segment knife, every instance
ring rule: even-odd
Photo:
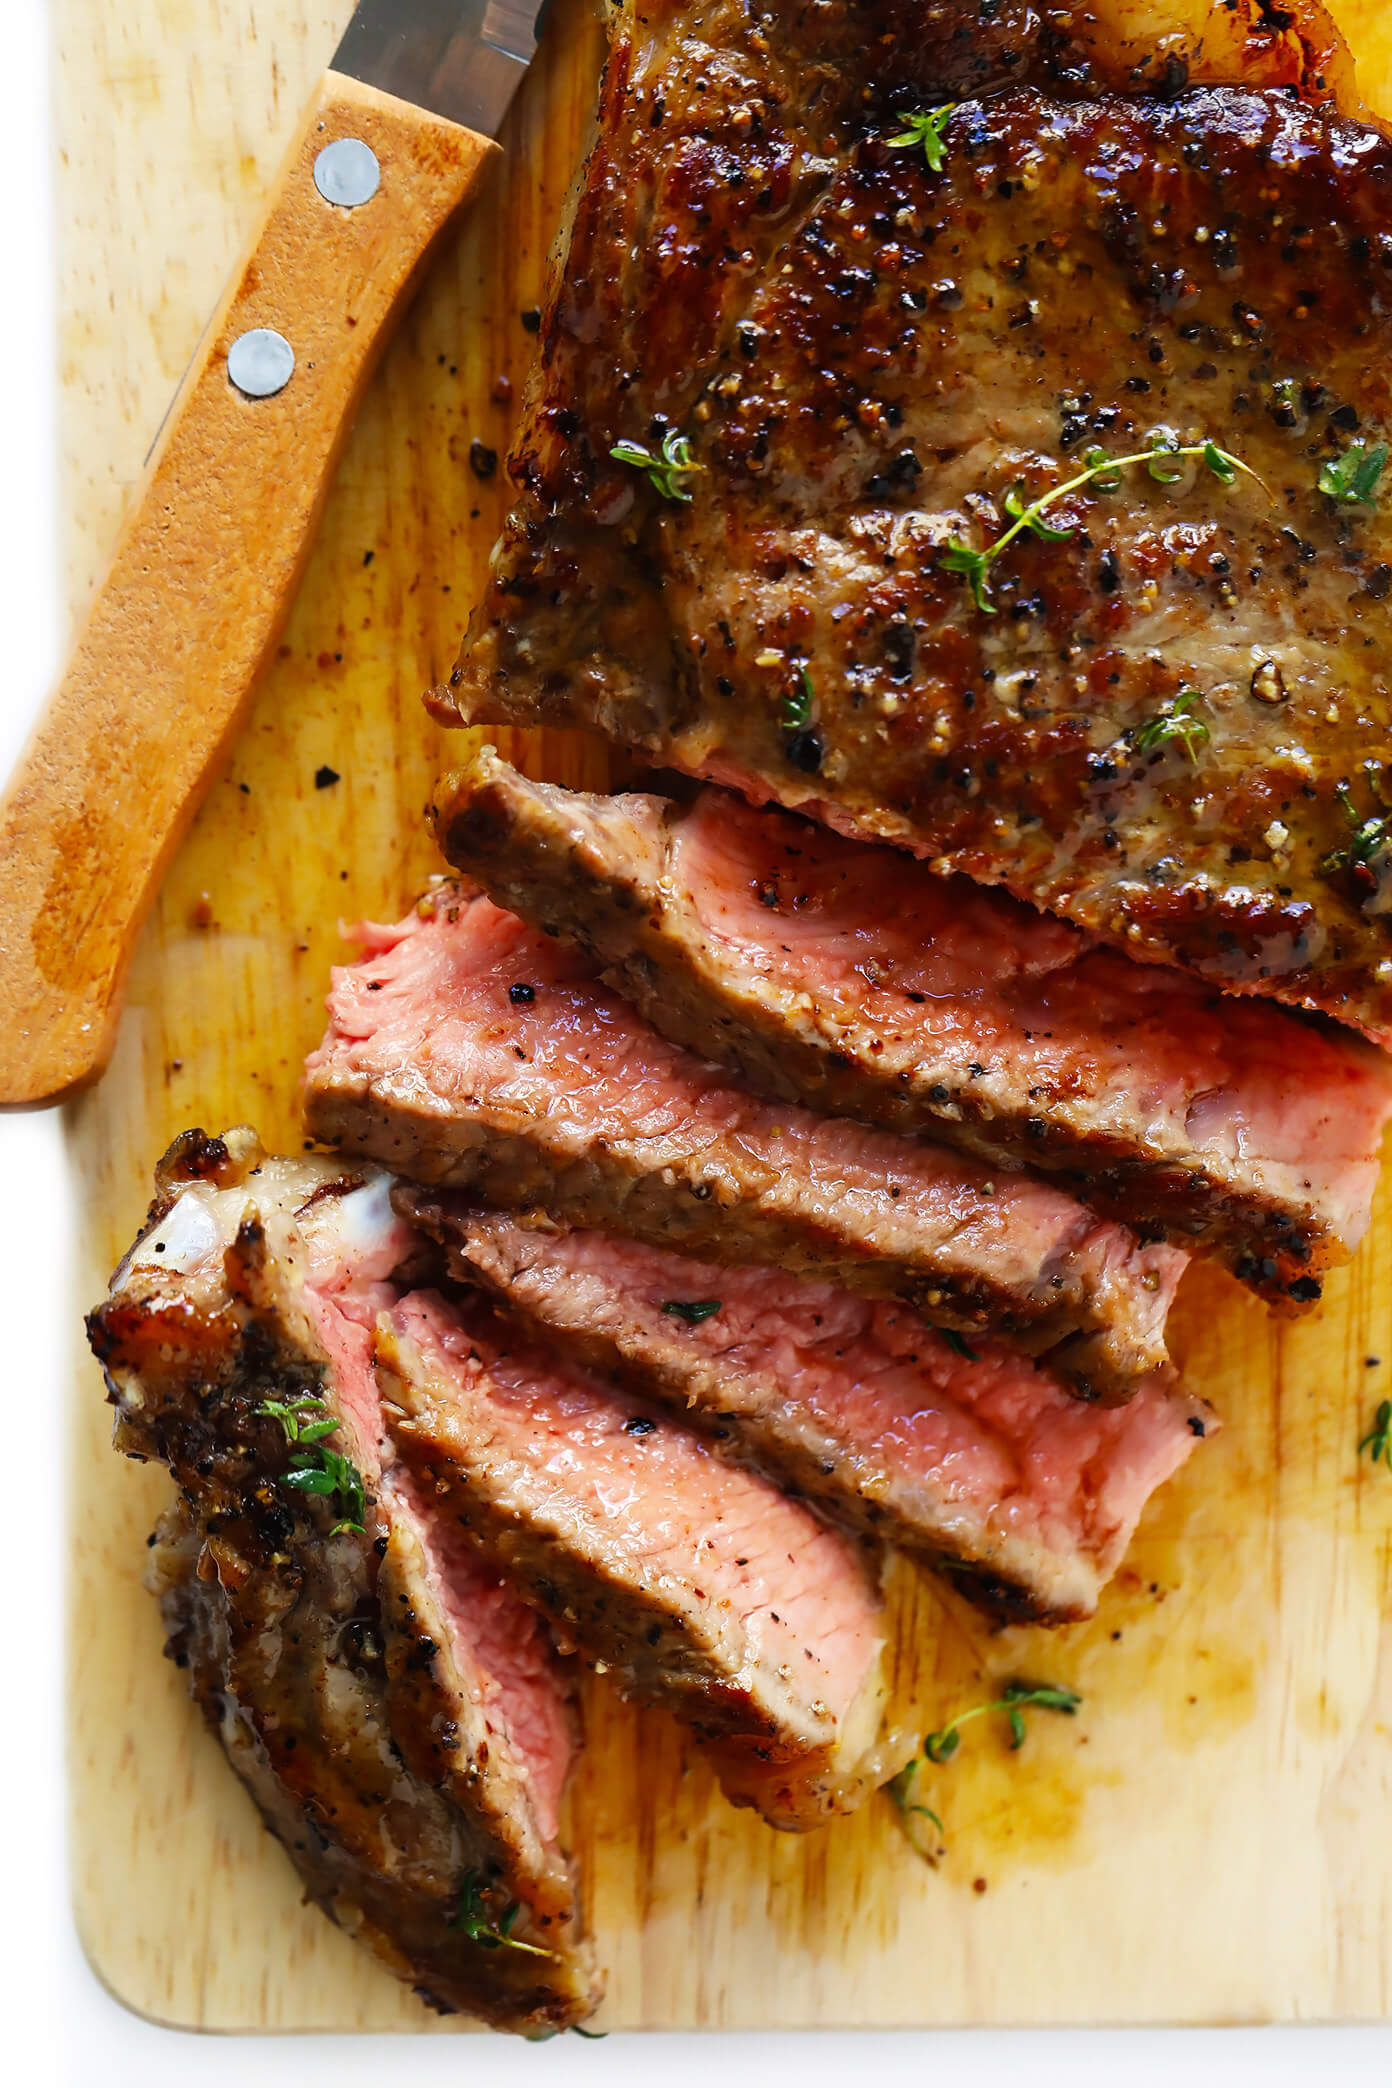
[[[224,755],[289,610],[347,429],[391,330],[436,243],[497,152],[495,134],[533,55],[547,0],[361,0],[274,184],[261,220],[173,401],[64,674],[0,802],[0,1107],[40,1107],[78,1090],[102,1071],[114,1042],[122,984],[135,938],[165,870]]]

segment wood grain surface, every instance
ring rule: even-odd
[[[1392,1393],[1392,1202],[1382,1194],[1374,1236],[1309,1321],[1281,1327],[1213,1271],[1186,1277],[1174,1335],[1192,1379],[1227,1421],[1148,1514],[1131,1561],[1089,1626],[996,1634],[907,1568],[893,1580],[897,1713],[932,1727],[1007,1676],[1073,1683],[1086,1698],[1077,1719],[1037,1716],[1019,1755],[980,1724],[931,1780],[948,1852],[934,1871],[909,1851],[885,1800],[813,1837],[782,1837],[726,1807],[670,1722],[623,1707],[600,1679],[585,1688],[586,1749],[569,1824],[610,1985],[602,2027],[1236,2022],[1378,2018],[1392,2013],[1392,1475],[1356,1454],[1376,1402]],[[449,667],[506,495],[500,467],[527,366],[548,249],[587,125],[602,42],[584,0],[557,6],[496,166],[389,353],[350,439],[292,616],[241,735],[168,876],[135,960],[111,1073],[68,1112],[84,1221],[80,1282],[89,1303],[142,1215],[151,1164],[178,1128],[254,1119],[270,1143],[297,1140],[296,1070],[317,1033],[338,920],[398,914],[434,863],[418,814],[447,749],[417,699]],[[207,2028],[446,2029],[312,1910],[183,1696],[140,1581],[145,1541],[168,1481],[114,1459],[96,1368],[76,1359],[72,1467],[71,1777],[75,1906],[91,1962],[119,1999],[162,2022]],[[348,9],[347,0],[56,1],[70,573],[75,604],[108,555],[124,497]],[[1392,112],[1392,27],[1379,0],[1342,0],[1369,93]],[[535,773],[599,783],[573,746],[503,738]],[[500,459],[491,477],[470,463],[474,443]]]

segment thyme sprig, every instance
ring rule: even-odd
[[[915,1758],[883,1787],[899,1815],[902,1827],[912,1847],[930,1866],[935,1867],[945,1852],[945,1828],[937,1811],[915,1799],[915,1789],[919,1773],[924,1766],[922,1758]],[[943,1840],[943,1845],[935,1848],[924,1844],[923,1830],[916,1830],[912,1823],[916,1818],[924,1818],[931,1822]]]
[[[679,1318],[689,1324],[698,1324],[716,1315],[721,1309],[722,1301],[718,1299],[689,1300],[669,1300],[664,1302],[661,1308],[663,1314]]]
[[[655,453],[644,444],[625,438],[611,447],[610,454],[616,461],[646,473],[652,486],[663,497],[671,501],[688,502],[693,498],[690,488],[684,482],[687,477],[704,471],[705,467],[693,458],[689,439],[672,428],[664,435],[659,451]]]
[[[1365,819],[1360,817],[1348,787],[1341,782],[1336,788],[1336,793],[1351,829],[1350,841],[1346,848],[1334,851],[1324,858],[1320,868],[1326,873],[1349,871],[1362,883],[1375,885],[1377,880],[1373,866],[1377,856],[1392,835],[1392,814],[1373,814]]]
[[[901,131],[887,139],[885,143],[894,148],[909,148],[921,146],[930,171],[936,174],[942,171],[947,152],[945,131],[956,105],[946,104],[927,111],[899,111],[898,119],[904,127]]]
[[[1318,490],[1340,505],[1373,504],[1389,461],[1389,448],[1385,442],[1372,445],[1361,441],[1353,444],[1339,456],[1325,463],[1319,474]]]
[[[971,1348],[962,1334],[956,1330],[945,1328],[936,1329],[940,1337],[957,1356],[974,1363],[981,1361],[979,1354]]]
[[[976,1719],[1003,1711],[1008,1714],[1011,1751],[1019,1751],[1026,1738],[1024,1711],[1028,1708],[1042,1708],[1073,1716],[1083,1700],[1079,1693],[1062,1686],[1036,1685],[1020,1681],[1006,1684],[999,1699],[974,1706],[960,1713],[943,1728],[924,1736],[924,1754],[929,1761],[939,1765],[951,1760],[959,1750],[962,1728]]]
[[[810,724],[815,696],[815,688],[809,668],[805,664],[800,668],[797,686],[783,697],[780,721],[783,728],[789,731],[803,730]]]
[[[512,1902],[499,1917],[489,1912],[486,1899],[487,1888],[480,1872],[470,1869],[461,1880],[456,1911],[446,1925],[462,1933],[472,1942],[486,1949],[508,1948],[549,1959],[555,1954],[537,1945],[512,1935],[511,1930],[521,1910],[520,1902]]]
[[[256,1414],[278,1420],[291,1447],[290,1469],[279,1477],[281,1486],[310,1495],[332,1498],[341,1518],[331,1528],[330,1535],[350,1532],[362,1534],[365,1526],[366,1498],[364,1481],[357,1467],[343,1453],[324,1447],[323,1439],[335,1433],[339,1425],[323,1400],[311,1395],[299,1395],[286,1402],[266,1401],[256,1408]]]
[[[1210,728],[1202,718],[1193,715],[1193,705],[1201,700],[1202,692],[1186,686],[1155,716],[1144,721],[1136,730],[1134,743],[1138,752],[1145,753],[1161,751],[1172,743],[1181,744],[1190,761],[1197,765],[1199,746],[1211,738]]]
[[[1365,1451],[1371,1450],[1371,1462],[1375,1465],[1381,1460],[1392,1470],[1392,1399],[1380,1403],[1376,1411],[1372,1428],[1361,1440],[1359,1446],[1360,1458]]]
[[[1030,1708],[1046,1709],[1072,1716],[1083,1701],[1080,1694],[1064,1686],[1013,1681],[1005,1685],[999,1698],[964,1710],[942,1728],[924,1735],[923,1754],[914,1758],[882,1787],[900,1816],[904,1831],[917,1853],[935,1867],[946,1847],[924,1847],[921,1830],[915,1830],[912,1822],[918,1818],[927,1818],[945,1838],[943,1823],[938,1813],[920,1801],[917,1795],[918,1778],[928,1764],[941,1765],[951,1761],[960,1748],[961,1730],[973,1720],[1000,1712],[1008,1713],[1011,1752],[1020,1750],[1026,1739],[1025,1711]]]
[[[1252,468],[1209,438],[1193,445],[1158,439],[1143,451],[1116,458],[1097,447],[1085,452],[1083,469],[1026,504],[1020,487],[1013,487],[1004,499],[1010,524],[988,549],[978,550],[953,537],[939,556],[940,568],[966,578],[979,612],[997,614],[989,593],[990,569],[1015,540],[1026,533],[1048,542],[1066,541],[1077,533],[1072,525],[1057,526],[1045,522],[1045,514],[1059,502],[1091,485],[1102,494],[1119,490],[1125,470],[1143,466],[1158,484],[1174,484],[1182,475],[1185,460],[1198,460],[1223,485],[1232,485],[1240,472],[1270,490]]]
[[[339,1422],[330,1415],[326,1403],[315,1395],[299,1395],[287,1402],[265,1401],[256,1410],[258,1415],[278,1419],[281,1423],[287,1442],[293,1445],[314,1443],[336,1431]]]

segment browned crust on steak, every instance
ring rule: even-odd
[[[1385,506],[1339,506],[1317,491],[1321,464],[1392,431],[1389,210],[1392,146],[1316,101],[1345,63],[1318,10],[1237,9],[1238,39],[1206,74],[1242,85],[1188,87],[1186,67],[1098,70],[1081,16],[1062,38],[1031,9],[904,5],[878,12],[901,30],[848,56],[837,42],[865,20],[853,6],[791,15],[761,44],[741,8],[625,13],[567,271],[548,326],[544,378],[513,463],[522,490],[441,714],[475,721],[591,726],[627,746],[1008,888],[1150,959],[1187,966],[1220,986],[1319,1008],[1392,1040],[1392,837],[1350,859],[1350,821],[1387,817],[1392,531]],[[1166,488],[1133,471],[1115,495],[1086,490],[1053,516],[1073,528],[1068,542],[1019,541],[993,571],[996,617],[983,615],[938,555],[953,537],[981,549],[998,535],[1013,486],[1035,495],[1060,482],[1094,441],[1121,455],[1165,429],[1226,444],[1265,478],[1226,489],[1202,471]],[[657,443],[668,429],[689,435],[701,467],[688,505],[666,500],[609,456],[619,438]],[[943,172],[886,143],[898,108],[956,100]],[[1148,748],[1143,729],[1188,686],[1208,735],[1196,767],[1178,742]],[[822,153],[808,202],[773,181]],[[816,695],[805,726],[781,722],[807,668]],[[845,93],[826,80],[831,49],[846,65]]]
[[[365,1533],[330,1536],[331,1504],[278,1486],[288,1462],[280,1423],[256,1413],[263,1402],[305,1392],[336,1406],[325,1355],[283,1315],[261,1228],[246,1224],[226,1255],[226,1293],[195,1302],[163,1270],[142,1268],[88,1318],[117,1412],[116,1443],[126,1454],[168,1462],[181,1494],[159,1527],[149,1583],[160,1599],[169,1656],[185,1671],[195,1700],[316,1903],[442,2013],[462,2011],[500,2027],[542,2036],[586,2017],[598,1996],[567,1870],[557,1851],[539,1849],[465,1763],[405,1766],[392,1725],[389,1639],[383,1644],[382,1591],[400,1585],[400,1539],[387,1504],[370,1500]],[[261,1156],[249,1139],[186,1135],[162,1162],[154,1216],[166,1213],[182,1180],[237,1186]],[[476,1945],[450,1925],[468,1876],[477,1875],[495,1918],[516,1898],[525,1906],[515,1932],[551,1952],[549,1957]],[[434,1717],[456,1708],[437,1695]]]

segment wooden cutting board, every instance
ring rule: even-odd
[[[1392,1199],[1384,1192],[1373,1238],[1310,1320],[1281,1328],[1223,1278],[1197,1269],[1186,1280],[1174,1330],[1179,1355],[1227,1424],[1148,1514],[1128,1567],[1090,1626],[998,1635],[906,1569],[892,1587],[899,1712],[932,1727],[1012,1675],[1074,1684],[1086,1699],[1076,1720],[1037,1714],[1021,1754],[981,1722],[926,1792],[944,1821],[948,1854],[933,1871],[907,1848],[887,1801],[809,1838],[781,1837],[725,1806],[671,1722],[629,1710],[597,1679],[584,1690],[587,1743],[570,1825],[609,1982],[604,2027],[1173,2023],[1376,2018],[1392,2014],[1392,1471],[1359,1460],[1357,1442],[1392,1383]],[[435,863],[418,817],[434,776],[457,750],[423,718],[418,693],[448,670],[504,504],[502,464],[530,354],[548,247],[587,126],[602,40],[585,0],[559,5],[505,140],[508,155],[396,341],[353,434],[295,612],[245,733],[171,873],[141,946],[112,1070],[67,1119],[82,1210],[82,1303],[92,1303],[143,1212],[152,1162],[179,1128],[254,1120],[269,1144],[295,1145],[297,1066],[317,1035],[338,918],[396,918]],[[167,1493],[165,1477],[115,1460],[98,1373],[83,1354],[73,1407],[71,1704],[74,1889],[81,1932],[97,1972],[124,2003],[167,2024],[222,2029],[447,2029],[311,1909],[163,1659],[155,1608],[140,1588],[145,1537]],[[299,110],[349,11],[348,0],[55,0],[69,578],[75,604],[96,574],[129,486]],[[1392,113],[1392,24],[1380,0],[1341,0],[1370,92]],[[528,766],[564,781],[601,782],[558,737],[526,749]]]

